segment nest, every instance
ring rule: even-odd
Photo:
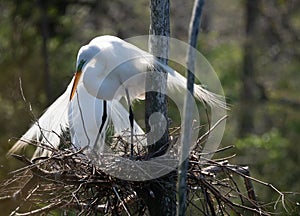
[[[96,164],[81,150],[77,151],[71,148],[52,149],[48,146],[51,156],[41,157],[30,160],[24,156],[14,155],[12,156],[26,164],[23,168],[13,171],[8,179],[1,183],[0,191],[1,201],[8,200],[13,200],[15,204],[10,215],[18,215],[47,214],[55,212],[72,213],[78,215],[93,215],[97,214],[104,215],[150,215],[147,202],[140,193],[142,191],[155,198],[152,186],[153,182],[162,185],[168,184],[169,178],[162,177],[145,181],[124,180],[111,175]],[[202,140],[198,141],[189,157],[189,167],[187,177],[187,215],[225,215],[253,213],[261,215],[269,215],[266,204],[258,202],[252,182],[257,182],[271,188],[279,194],[279,200],[284,204],[284,194],[271,185],[252,178],[247,166],[231,165],[228,160],[234,156],[211,160],[202,160],[201,145]],[[113,141],[124,148],[118,148],[120,157],[130,160],[151,160],[145,151],[138,151],[136,157],[130,158],[128,154],[128,144],[120,137]],[[173,141],[178,138],[179,133],[172,132]],[[170,173],[176,181],[177,171]],[[223,152],[232,147],[228,147],[218,150]],[[175,194],[177,189],[173,187]],[[113,163],[110,159],[109,163]]]

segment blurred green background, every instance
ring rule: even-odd
[[[251,0],[251,4],[245,0],[229,0],[223,1],[207,0],[204,9],[198,46],[199,51],[205,56],[214,68],[220,79],[228,101],[232,106],[227,124],[222,146],[235,145],[235,149],[231,152],[237,154],[232,163],[249,165],[253,176],[264,181],[269,182],[284,191],[300,191],[300,144],[300,29],[300,0]],[[124,1],[120,0],[101,1],[91,0],[75,0],[69,1],[51,0],[24,1],[20,0],[0,0],[0,143],[0,178],[5,178],[8,172],[20,165],[14,160],[5,158],[6,153],[15,140],[27,130],[33,119],[21,96],[19,79],[21,78],[25,97],[31,104],[36,117],[64,91],[74,72],[77,50],[97,35],[111,34],[124,38],[148,34],[149,24],[149,4],[147,0]],[[171,36],[186,41],[193,1],[171,0]],[[260,200],[276,200],[275,194],[258,186],[257,194]]]

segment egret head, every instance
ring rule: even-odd
[[[83,65],[89,61],[100,51],[99,47],[98,47],[94,45],[84,45],[86,46],[82,46],[79,51],[77,57],[76,66],[77,72],[79,68],[79,66],[81,66],[81,69],[82,69]],[[80,62],[85,62],[81,65],[80,64],[82,63]]]
[[[84,45],[86,46],[82,46],[79,51],[77,57],[76,65],[76,69],[74,81],[70,97],[70,101],[72,99],[76,91],[76,89],[82,73],[82,70],[85,64],[91,60],[100,50],[97,46],[93,45]]]

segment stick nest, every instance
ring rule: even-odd
[[[13,171],[8,178],[1,183],[0,192],[0,201],[11,200],[15,203],[10,215],[44,215],[55,212],[72,213],[78,215],[94,215],[98,213],[102,215],[149,215],[147,204],[139,191],[143,191],[155,199],[155,195],[152,189],[153,182],[159,185],[167,184],[165,177],[144,181],[132,181],[120,179],[109,174],[95,164],[81,151],[66,149],[52,149],[48,145],[48,150],[52,152],[50,156],[37,158],[30,160],[24,156],[14,155],[12,156],[26,164],[23,168]],[[253,186],[253,182],[261,184],[274,190],[279,196],[278,202],[285,206],[284,194],[271,185],[260,181],[251,177],[247,166],[231,165],[228,161],[231,157],[203,161],[201,151],[201,139],[191,152],[189,159],[187,194],[188,215],[241,215],[252,213],[260,215],[269,215],[266,204],[258,202]],[[144,151],[138,151],[139,155],[131,160],[148,160]],[[119,150],[122,157],[128,157],[124,146],[123,150]],[[175,131],[172,135],[174,140],[178,139],[179,134]],[[127,144],[118,137],[118,144]],[[227,151],[228,147],[218,151]],[[177,170],[173,176],[176,180]]]

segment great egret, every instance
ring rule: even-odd
[[[134,122],[129,125],[128,117],[129,113],[127,111],[119,101],[124,96],[130,105],[131,101],[137,98],[143,99],[145,88],[145,81],[139,75],[144,72],[146,72],[155,65],[168,72],[168,91],[171,92],[186,88],[186,78],[168,66],[159,62],[152,55],[125,41],[113,36],[100,36],[95,38],[87,45],[81,47],[78,53],[76,66],[77,70],[65,93],[58,98],[39,119],[21,138],[11,149],[10,154],[25,146],[30,141],[36,141],[46,146],[52,146],[57,149],[60,141],[59,137],[66,128],[70,127],[72,144],[79,148],[92,145],[101,151],[104,144],[105,132],[108,119],[111,119],[116,133],[120,133],[129,126],[134,127],[135,133],[143,134],[143,130]],[[211,106],[226,107],[225,103],[215,94],[203,88],[199,85],[194,85],[194,89],[195,97]],[[36,156],[50,153],[44,148],[38,148],[35,153]],[[129,83],[130,78],[138,77]]]
[[[79,65],[78,69],[83,69],[76,72],[76,77],[78,81],[82,74],[83,78],[83,85],[89,93],[95,97],[105,100],[119,99],[124,96],[125,98],[128,90],[131,101],[136,98],[143,99],[145,91],[145,80],[143,80],[144,76],[139,76],[140,73],[146,72],[155,65],[157,65],[168,73],[168,79],[167,83],[169,92],[172,93],[177,89],[181,90],[186,88],[186,78],[168,66],[160,62],[152,55],[125,41],[115,36],[100,36],[93,39],[89,44],[82,47],[78,54]],[[194,87],[194,92],[197,99],[206,103],[211,106],[216,106],[226,108],[225,103],[221,100],[219,96],[195,84]],[[136,77],[138,79],[129,79]]]
[[[11,154],[19,151],[30,143],[36,143],[38,147],[34,153],[33,158],[40,156],[49,156],[50,152],[48,146],[58,150],[61,138],[67,129],[70,129],[71,140],[72,144],[78,149],[85,147],[90,144],[94,145],[97,139],[98,149],[100,152],[104,145],[106,128],[110,120],[112,123],[115,135],[124,135],[128,136],[128,129],[130,128],[128,118],[129,115],[127,111],[118,100],[107,101],[106,113],[107,117],[103,120],[104,101],[93,96],[88,93],[81,82],[74,76],[66,90],[45,112],[15,144],[7,154]],[[135,134],[143,135],[144,133],[142,129],[134,121],[134,130]],[[77,57],[76,68],[81,67],[79,63],[83,60],[79,58],[80,51]],[[101,124],[103,127],[102,131],[100,131]]]

